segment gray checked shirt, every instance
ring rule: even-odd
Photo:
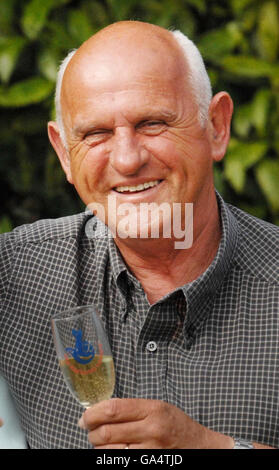
[[[198,279],[171,292],[151,306],[139,282],[129,271],[114,243],[113,239],[104,235],[96,218],[86,213],[54,220],[45,220],[17,228],[13,232],[1,235],[0,270],[0,370],[10,385],[30,448],[90,448],[86,432],[78,428],[77,422],[83,411],[68,391],[59,368],[51,334],[50,319],[52,314],[78,305],[95,304],[105,324],[109,336],[116,368],[116,383],[114,396],[158,399],[174,404],[202,424],[219,432],[279,447],[279,267],[278,252],[279,228],[251,216],[227,204],[217,195],[222,225],[222,238],[216,257],[206,271]]]

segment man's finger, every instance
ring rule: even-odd
[[[104,424],[93,430],[89,431],[88,436],[90,442],[95,446],[99,446],[115,444],[119,443],[136,444],[138,445],[144,441],[147,441],[151,439],[151,436],[149,436],[149,427],[146,426],[146,422],[143,420],[138,421],[134,421],[122,423]]]
[[[127,448],[127,444],[120,443],[122,444],[112,444],[108,445],[94,446],[94,449],[98,450],[107,449],[125,449]]]
[[[123,399],[116,398],[100,402],[87,409],[78,423],[81,428],[86,429],[94,429],[103,424],[143,420],[146,416],[150,414],[150,408],[152,407],[153,401],[152,400],[138,399]]]

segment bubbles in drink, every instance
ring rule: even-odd
[[[86,408],[100,401],[110,398],[113,392],[115,380],[114,366],[112,356],[101,356],[96,354],[93,360],[87,364],[81,364],[71,357],[60,361],[60,366],[64,375],[67,384],[75,398]]]

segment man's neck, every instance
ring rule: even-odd
[[[130,270],[140,282],[151,305],[171,291],[196,279],[206,270],[213,260],[217,252],[221,237],[221,227],[218,210],[217,200],[207,215],[206,223],[201,225],[197,216],[197,224],[194,219],[194,238],[192,247],[188,249],[175,249],[173,239],[140,239],[126,240],[116,239],[115,241],[124,259]]]

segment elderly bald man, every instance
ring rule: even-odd
[[[74,185],[81,199],[98,217],[86,213],[53,221],[43,221],[17,230],[2,238],[4,264],[9,266],[2,279],[6,334],[3,343],[6,350],[13,348],[13,357],[1,360],[21,411],[23,423],[30,447],[86,447],[91,444],[97,448],[260,448],[278,445],[276,414],[278,399],[275,391],[278,371],[278,257],[277,253],[278,229],[227,205],[214,188],[212,165],[224,157],[229,139],[233,103],[227,92],[221,92],[212,97],[210,83],[201,57],[194,44],[178,31],[171,32],[157,26],[133,21],[113,24],[101,30],[65,59],[59,72],[56,95],[57,121],[48,123],[48,134],[69,182]],[[93,302],[98,308],[108,331],[116,368],[116,385],[113,399],[96,404],[81,414],[81,409],[69,395],[58,370],[48,322],[52,312]],[[180,208],[180,235],[172,231],[166,237],[164,231],[173,221],[176,207]],[[88,234],[101,224],[109,225],[113,237],[94,237]],[[191,243],[181,248],[177,244],[182,233],[187,234],[188,224],[192,229]],[[164,204],[171,208],[165,218],[155,210]],[[125,206],[133,236],[125,230]],[[187,216],[190,205],[193,209],[192,227]],[[151,207],[145,220],[140,209]],[[157,225],[157,236],[151,236],[155,221]],[[110,213],[110,201],[114,203],[113,218]],[[12,247],[17,249],[12,259]]]

